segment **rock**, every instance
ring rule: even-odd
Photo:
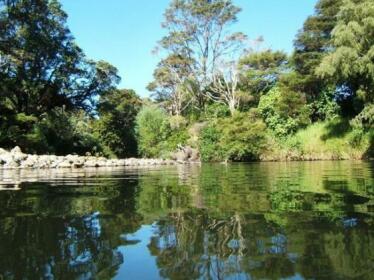
[[[85,167],[99,167],[98,162],[95,160],[87,160],[84,164]]]
[[[193,162],[196,162],[200,161],[200,154],[198,150],[196,149],[192,149],[192,150],[189,160]]]
[[[35,169],[60,168],[72,168],[95,167],[108,167],[131,166],[147,166],[168,165],[172,165],[178,162],[174,160],[154,159],[139,159],[135,158],[123,159],[107,159],[103,157],[97,157],[86,155],[87,156],[69,155],[64,156],[46,155],[30,155],[22,153],[21,149],[17,146],[9,152],[0,148],[0,165],[4,168],[31,168]],[[186,163],[190,160],[191,161],[198,157],[198,151],[197,151],[190,147],[181,147],[180,150],[175,153],[175,159],[182,163]]]
[[[173,157],[176,160],[180,162],[185,161],[188,159],[188,155],[183,151],[179,151],[175,153]]]
[[[22,163],[20,162],[26,160],[28,156],[27,154],[20,153],[17,153],[13,154],[13,156],[14,161],[18,162],[16,163]]]
[[[11,151],[10,150],[11,154],[23,153],[22,152],[19,146],[14,147]]]
[[[68,155],[64,157],[66,161],[67,161],[72,164],[75,162],[79,160],[79,156],[77,155],[69,155],[71,154]]]
[[[2,166],[7,169],[12,169],[17,168],[21,165],[15,161],[12,159],[10,160],[5,164]]]
[[[38,163],[38,156],[33,155],[29,155],[26,160],[22,161],[20,165],[20,167],[25,168],[34,168],[40,166],[36,163]]]
[[[72,164],[68,161],[64,161],[60,163],[59,163],[57,167],[60,168],[71,168],[72,166]]]
[[[82,168],[85,164],[86,163],[82,160],[77,160],[75,161],[74,161],[72,165],[73,165],[74,168]]]

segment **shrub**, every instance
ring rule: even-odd
[[[212,103],[214,104],[210,104],[206,107],[205,114],[205,118],[208,119],[215,119],[219,118],[228,117],[231,115],[229,108],[226,105],[218,103]]]
[[[266,141],[266,126],[253,112],[241,113],[238,112],[229,118],[218,119],[216,122],[203,129],[200,136],[199,145],[201,157],[203,161],[220,161],[224,160],[243,161],[248,161],[257,160],[265,147]]]
[[[75,113],[65,111],[61,108],[56,108],[49,113],[44,115],[40,121],[36,123],[32,132],[28,137],[29,142],[32,143],[33,149],[30,149],[34,152],[41,153],[49,153],[59,155],[64,155],[69,153],[84,154],[88,152],[93,153],[97,153],[102,151],[102,149],[98,139],[94,137],[90,118],[83,111],[73,112]]]
[[[109,156],[122,158],[126,157],[137,156],[137,142],[135,132],[135,120],[141,104],[140,98],[136,95],[135,91],[123,89],[110,91],[101,96],[99,101],[98,108],[99,118],[95,123],[95,133],[103,147],[105,155]]]
[[[318,98],[308,105],[310,109],[311,113],[311,117],[313,121],[318,121],[331,120],[339,116],[340,110],[339,106],[335,99],[334,98],[335,94],[335,90],[325,90],[319,94]]]
[[[216,125],[209,125],[201,130],[200,136],[199,139],[199,149],[201,157],[201,160],[205,162],[214,161],[221,161],[224,157],[224,153],[221,149],[220,143],[219,143],[222,136],[221,134],[215,126]]]
[[[162,148],[162,144],[166,139],[170,128],[167,113],[162,109],[154,105],[150,105],[142,108],[138,114],[136,120],[136,127],[138,138],[138,145],[139,151],[142,156],[149,157],[156,157],[160,155]]]
[[[373,129],[374,127],[374,104],[370,103],[372,104],[367,104],[360,114],[359,114],[351,121],[351,125],[355,128],[359,128],[365,130]]]
[[[141,109],[136,119],[139,151],[142,156],[149,157],[167,157],[172,152],[176,150],[178,146],[182,146],[186,144],[189,138],[187,130],[187,121],[181,116],[170,116],[162,109],[153,105],[149,106],[146,106]]]
[[[242,161],[247,161],[258,160],[260,155],[266,146],[266,126],[254,113],[250,112],[248,113],[236,113],[230,118],[222,119],[220,122],[220,129],[222,133],[221,145],[223,148],[225,160]]]
[[[269,128],[278,136],[286,136],[295,133],[299,128],[306,127],[310,122],[309,116],[310,114],[310,110],[306,104],[304,97],[300,94],[292,91],[288,91],[284,88],[275,87],[266,94],[261,97],[258,107],[260,113],[268,128]]]

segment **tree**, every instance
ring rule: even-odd
[[[239,60],[240,76],[240,89],[248,94],[253,103],[257,104],[261,95],[266,93],[274,87],[279,80],[281,74],[285,72],[288,63],[287,56],[284,52],[280,51],[264,50],[265,51],[251,52],[245,55]]]
[[[321,78],[330,79],[337,87],[341,94],[348,98],[352,97],[354,103],[355,101],[361,106],[354,108],[356,112],[362,110],[362,104],[374,102],[374,3],[370,0],[348,0],[344,1],[339,14],[337,24],[332,32],[332,50],[322,61],[317,70],[317,72]]]
[[[107,92],[101,96],[98,105],[99,118],[96,124],[96,133],[99,140],[105,148],[104,150],[106,154],[122,158],[137,155],[137,143],[135,131],[135,123],[136,117],[141,105],[141,101],[134,91],[124,89],[122,90],[114,90]]]
[[[234,5],[231,0],[214,0],[210,1],[202,0],[173,0],[165,13],[165,21],[162,26],[169,32],[159,43],[159,48],[170,54],[178,55],[185,58],[190,62],[193,78],[197,86],[195,94],[195,102],[200,110],[203,106],[205,101],[204,93],[213,80],[213,76],[216,72],[217,62],[227,55],[231,55],[235,49],[239,48],[246,37],[243,33],[229,33],[228,26],[235,22],[240,9]]]
[[[336,18],[341,6],[342,0],[319,0],[316,6],[314,15],[307,18],[302,29],[299,32],[294,42],[295,50],[292,57],[292,61],[296,71],[297,77],[290,77],[296,79],[292,89],[304,92],[309,100],[315,100],[319,94],[326,86],[326,81],[315,74],[315,71],[322,59],[327,53],[329,49],[331,38],[331,33],[336,24]]]
[[[283,87],[275,87],[260,98],[258,108],[268,128],[270,128],[273,133],[278,136],[286,136],[296,132],[299,128],[307,126],[310,122],[309,116],[310,112],[306,104],[306,97],[301,93],[295,92]]]
[[[216,72],[213,76],[213,80],[212,83],[209,87],[209,89],[206,94],[209,98],[215,102],[221,103],[227,105],[230,111],[231,115],[233,115],[240,105],[240,101],[241,95],[238,90],[239,74],[238,68],[235,62],[229,63],[223,63],[218,69],[218,66]]]
[[[192,62],[183,56],[175,54],[171,54],[160,62],[154,72],[154,81],[149,84],[147,88],[154,93],[154,97],[156,97],[156,101],[163,103],[167,109],[171,114],[179,116],[184,112],[193,100],[192,95],[193,89],[191,89],[192,77],[191,78],[192,68]]]
[[[168,117],[165,111],[155,106],[144,106],[140,111],[136,119],[136,124],[138,139],[139,151],[142,156],[149,157],[155,157],[159,156],[162,149],[161,145],[164,141],[166,137],[166,130],[168,130],[169,120],[168,122]]]
[[[15,145],[20,145],[27,150],[33,151],[33,142],[28,141],[26,135],[32,133],[45,116],[55,109],[70,112],[82,109],[88,112],[93,113],[98,98],[102,93],[112,90],[120,80],[115,67],[103,61],[95,62],[86,58],[83,52],[77,45],[66,23],[67,15],[57,0],[0,0],[0,109],[1,129],[6,133],[0,133],[0,145],[7,147]]]
[[[6,103],[15,113],[23,113],[37,116],[55,107],[64,106],[68,109],[79,108],[92,109],[98,95],[116,85],[119,81],[116,68],[104,62],[96,63],[86,59],[81,49],[77,46],[71,33],[66,24],[67,15],[62,9],[57,0],[0,0],[0,78],[2,103]]]

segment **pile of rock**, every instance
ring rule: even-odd
[[[178,162],[199,162],[200,160],[200,154],[198,150],[191,147],[187,146],[186,147],[180,146],[175,153],[174,152],[171,156],[172,159]]]
[[[126,159],[109,159],[101,157],[70,155],[65,156],[45,155],[32,155],[23,153],[19,147],[16,147],[9,151],[0,148],[0,168],[10,169],[27,168],[31,169],[62,168],[106,167],[140,166],[172,165],[177,164],[177,161],[160,159],[138,159],[134,158]]]

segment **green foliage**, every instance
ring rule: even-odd
[[[209,120],[226,117],[230,116],[230,111],[228,107],[228,106],[225,105],[220,103],[212,103],[207,106],[205,110],[205,118]]]
[[[363,130],[367,130],[374,129],[374,104],[370,103],[371,104],[367,104],[360,114],[357,115],[351,122],[352,126],[355,128]]]
[[[201,160],[205,162],[216,161],[221,161],[223,158],[223,152],[221,149],[219,142],[222,136],[220,132],[218,130],[214,125],[210,125],[201,130],[199,141],[199,149],[201,157]]]
[[[362,159],[370,157],[372,149],[372,138],[373,130],[365,131],[353,127],[349,124],[348,120],[337,117],[335,119],[323,122],[317,122],[305,128],[298,131],[294,135],[289,135],[285,138],[281,138],[273,137],[267,150],[261,157],[267,160],[330,160],[353,159]]]
[[[374,102],[374,68],[373,64],[374,58],[374,4],[372,0],[348,0],[344,1],[339,14],[337,23],[332,32],[332,50],[322,61],[316,72],[323,78],[328,78],[347,93],[354,95],[354,98],[362,102]]]
[[[138,145],[139,151],[142,156],[149,157],[156,157],[160,154],[162,142],[165,140],[168,128],[168,117],[165,111],[155,105],[143,107],[138,114],[136,120],[138,139]]]
[[[102,144],[104,148],[105,153],[110,156],[115,156],[121,158],[135,156],[137,155],[137,143],[135,129],[135,119],[141,105],[141,101],[134,91],[130,90],[114,90],[106,93],[101,96],[98,106],[99,118],[95,124],[95,133]]]
[[[254,113],[250,112],[251,113],[239,113],[235,114],[230,118],[222,119],[219,123],[219,128],[222,132],[221,144],[226,160],[241,161],[247,161],[258,160],[260,155],[266,146],[266,126]]]
[[[327,52],[331,38],[331,33],[335,26],[336,22],[336,17],[339,11],[342,1],[343,0],[319,0],[316,5],[315,14],[312,16],[308,17],[304,23],[303,27],[297,35],[294,43],[295,49],[292,59],[292,63],[295,67],[296,75],[293,82],[293,89],[304,92],[311,101],[315,100],[326,87],[326,81],[315,74],[316,69]]]
[[[17,114],[10,114],[2,115],[0,126],[0,146],[7,148],[15,147],[13,146],[18,145],[24,147],[29,146],[28,141],[28,136],[31,132],[34,126],[39,120],[34,116],[27,115],[23,113]]]
[[[25,135],[27,141],[22,144],[27,152],[43,154],[49,154],[64,155],[74,153],[83,155],[88,152],[93,153],[97,153],[101,151],[101,147],[99,142],[93,135],[91,120],[83,111],[73,112],[75,113],[67,112],[62,108],[57,108],[46,114],[44,114],[41,119],[33,127],[32,131]]]
[[[277,136],[284,136],[296,132],[299,128],[304,127],[310,123],[309,116],[310,112],[302,95],[298,93],[281,88],[275,88],[261,97],[258,108],[268,128],[270,128]]]
[[[187,123],[185,119],[179,116],[173,117],[169,117],[164,110],[154,105],[144,106],[140,111],[136,119],[138,139],[139,151],[142,156],[149,157],[167,157],[169,153],[174,152],[178,146],[186,144],[189,137],[186,129]]]
[[[215,123],[208,126],[202,130],[199,141],[199,145],[202,161],[221,161],[225,160],[240,161],[249,161],[258,160],[261,153],[265,148],[266,140],[266,126],[253,112],[245,113],[241,113],[237,112],[232,117],[219,119]]]
[[[268,92],[278,82],[280,74],[285,70],[287,63],[287,56],[284,52],[278,51],[267,50],[260,52],[251,52],[240,59],[239,63],[239,67],[241,71],[241,77],[240,86],[241,90],[246,92],[252,96],[251,100],[247,100],[257,105],[259,101],[260,94]]]
[[[323,90],[318,96],[315,100],[308,104],[309,107],[312,113],[311,114],[311,119],[314,121],[318,121],[331,120],[339,116],[340,110],[340,108],[338,104],[334,98],[336,93],[332,90]]]
[[[74,123],[76,116],[75,112],[82,109],[88,112],[92,112],[100,95],[113,89],[118,83],[120,79],[117,74],[117,69],[104,61],[95,62],[86,58],[82,50],[77,46],[71,33],[66,24],[67,14],[63,11],[60,3],[56,0],[42,0],[38,1],[28,0],[0,0],[0,55],[1,59],[0,68],[0,145],[7,147],[18,145],[26,151],[59,154],[73,152],[82,153],[90,149],[97,144],[93,136]],[[81,113],[80,119],[84,122],[90,118]]]
[[[39,1],[25,0],[13,0],[9,1],[1,0],[0,5],[0,52],[1,60],[0,69],[1,99],[6,98],[10,102],[16,113],[23,113],[37,116],[55,107],[61,107],[65,105],[67,109],[81,108],[92,109],[97,96],[116,85],[119,81],[117,74],[117,69],[105,62],[96,62],[86,59],[81,49],[77,46],[71,33],[66,25],[67,15],[62,9],[58,1],[54,0],[43,0]]]

